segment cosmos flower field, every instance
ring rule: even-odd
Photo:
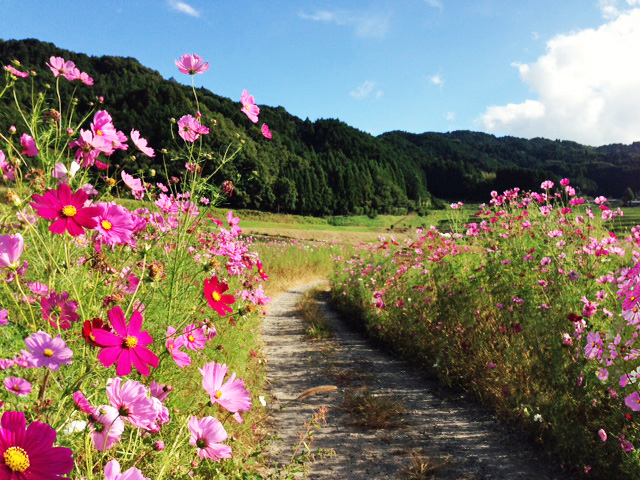
[[[492,192],[489,202],[473,212],[457,202],[450,206],[450,231],[442,232],[435,227],[417,230],[413,239],[399,241],[390,236],[374,245],[362,246],[355,255],[342,258],[333,279],[333,299],[338,307],[365,327],[369,334],[397,353],[418,362],[424,369],[453,387],[470,391],[504,418],[518,423],[546,448],[555,452],[566,470],[593,478],[638,478],[638,426],[640,406],[637,383],[640,362],[637,342],[639,323],[640,226],[622,235],[611,232],[613,222],[624,213],[603,197],[587,199],[579,195],[566,177],[558,185],[546,180],[537,192],[524,192],[516,188],[500,193]]]
[[[84,119],[79,116],[74,103],[60,96],[59,82],[72,82],[79,88],[92,88],[92,78],[61,57],[51,57],[45,66],[29,66],[56,84],[31,105],[15,104],[25,123],[5,127],[0,133],[0,172],[3,184],[0,231],[0,368],[3,374],[0,433],[0,477],[16,479],[102,479],[223,478],[250,470],[265,435],[262,383],[264,361],[256,351],[258,328],[268,300],[262,285],[268,278],[252,239],[242,238],[238,218],[231,212],[217,219],[206,211],[234,192],[231,180],[203,191],[201,186],[211,180],[201,176],[204,153],[199,139],[211,131],[198,111],[188,112],[172,125],[183,149],[172,154],[185,164],[182,177],[156,180],[151,172],[135,173],[119,169],[112,160],[120,154],[163,155],[163,161],[173,161],[165,149],[152,148],[137,129],[126,134],[118,129],[99,93]],[[0,96],[11,96],[16,82],[29,82],[32,73],[16,62],[4,67],[5,83]],[[205,74],[209,65],[196,55],[185,54],[175,64],[186,75]],[[245,90],[240,102],[249,122],[258,123],[259,107]],[[272,135],[264,123],[260,129],[267,139]],[[216,157],[220,164],[233,159]]]

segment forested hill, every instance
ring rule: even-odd
[[[198,93],[203,120],[211,127],[211,134],[203,136],[205,147],[214,153],[210,170],[229,144],[245,141],[243,147],[234,162],[226,165],[217,175],[216,182],[232,179],[237,187],[230,206],[315,215],[396,212],[424,209],[432,205],[433,197],[455,200],[486,200],[490,191],[514,187],[538,188],[543,179],[569,177],[586,193],[622,196],[626,190],[640,191],[640,144],[593,148],[570,142],[495,136],[467,131],[415,134],[391,131],[376,138],[334,119],[303,120],[290,114],[282,107],[261,106],[260,120],[270,126],[274,139],[266,140],[256,125],[250,122],[240,110],[240,103],[200,88]],[[184,160],[177,157],[170,121],[196,110],[191,89],[142,66],[136,59],[109,56],[93,57],[60,49],[54,45],[36,40],[0,41],[0,64],[6,65],[16,58],[25,70],[36,71],[35,91],[42,91],[51,99],[55,98],[54,79],[45,64],[52,55],[75,61],[78,68],[94,78],[92,87],[60,81],[63,98],[73,95],[78,99],[78,112],[88,111],[99,95],[104,97],[104,107],[112,116],[117,128],[127,133],[135,127],[155,149],[167,148],[171,159],[169,175],[177,175],[184,167]],[[159,154],[154,160],[138,154],[135,163],[129,156],[113,159],[132,173],[154,169],[162,173]],[[0,102],[2,125],[22,125],[11,98],[5,96]],[[32,77],[18,82],[18,95],[29,104]]]

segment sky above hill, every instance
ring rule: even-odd
[[[219,94],[239,101],[242,90],[247,88],[259,104],[281,106],[300,118],[337,118],[361,130],[376,135],[392,130],[444,132],[465,129],[504,135],[570,140],[589,145],[640,142],[640,0],[295,0],[113,0],[108,2],[24,0],[0,0],[0,39],[36,38],[79,53],[135,57],[144,65],[188,85],[192,78],[179,73],[173,61],[185,53],[196,53],[211,64],[208,73],[194,76],[196,84]]]

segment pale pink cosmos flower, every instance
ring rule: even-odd
[[[10,65],[6,65],[5,67],[4,65],[4,69],[13,75],[20,78],[27,78],[29,75],[29,73],[20,71]]]
[[[190,75],[201,74],[205,72],[209,69],[209,62],[203,62],[202,58],[196,54],[185,54],[181,56],[180,60],[175,60],[175,63],[181,73]]]
[[[603,196],[599,196],[594,199],[594,203],[595,203],[598,205],[602,205],[607,202],[607,198]]]
[[[185,141],[190,142],[195,142],[199,138],[201,134],[208,134],[209,130],[207,127],[200,124],[199,120],[191,115],[185,115],[178,120],[178,133]]]
[[[123,170],[121,173],[121,177],[126,185],[131,189],[133,197],[140,200],[144,197],[144,193],[146,189],[143,185],[141,180],[133,177],[133,176],[128,174]]]
[[[106,464],[104,468],[105,480],[150,480],[144,476],[138,468],[134,467],[129,468],[126,472],[121,473],[121,469],[120,465],[118,461],[114,459],[110,461]]]
[[[77,140],[69,143],[70,148],[77,148],[75,155],[75,159],[79,161],[82,159],[82,166],[86,168],[94,165],[99,154],[103,153],[110,156],[114,151],[114,149],[111,142],[102,136],[96,135],[90,130],[81,129],[79,132],[80,136]]]
[[[2,173],[2,178],[6,180],[15,181],[15,169],[6,159],[4,152],[0,149],[0,170]]]
[[[541,187],[542,189],[549,190],[553,188],[554,187],[554,183],[552,181],[548,180],[542,182]]]
[[[54,167],[53,171],[52,176],[57,179],[62,183],[68,183],[70,179],[72,179],[81,167],[75,160],[71,162],[69,169],[61,162],[57,162]]]
[[[263,123],[261,127],[261,131],[264,137],[268,139],[272,139],[272,135],[269,128],[267,124]]]
[[[80,74],[78,78],[84,85],[88,86],[92,86],[94,82],[92,77],[91,77],[86,73],[84,72],[80,72]]]
[[[99,451],[105,451],[110,449],[115,444],[119,442],[124,431],[125,424],[119,413],[118,409],[110,405],[99,405],[90,416],[90,427],[92,431],[90,435],[94,443],[94,447]]]
[[[22,378],[10,376],[4,379],[4,385],[7,391],[17,396],[27,396],[31,392],[32,388],[31,383],[26,380]]]
[[[26,155],[30,157],[34,157],[38,155],[39,151],[32,136],[25,133],[21,137],[20,142],[23,148],[22,154]]]
[[[146,429],[153,425],[157,416],[156,408],[152,398],[148,396],[148,388],[139,382],[132,380],[127,381],[123,384],[121,378],[112,378],[107,386],[106,391],[110,403],[118,412],[121,418],[132,423],[135,427]]]
[[[17,232],[17,234],[6,236],[0,234],[0,268],[17,268],[19,264],[19,260],[24,250],[24,240],[21,234]]]
[[[227,374],[228,368],[226,364],[219,364],[215,362],[211,362],[206,364],[199,370],[203,376],[202,386],[209,395],[212,404],[217,403],[230,412],[247,411],[251,408],[251,400],[250,393],[245,389],[244,381],[240,378],[236,379],[236,375],[234,372],[223,385],[224,378]]]
[[[228,436],[222,424],[214,417],[208,416],[198,420],[196,416],[192,416],[188,423],[188,426],[191,433],[190,445],[195,446],[198,454],[201,459],[208,458],[215,461],[223,459],[231,458],[231,447],[220,443],[228,438]]]
[[[191,364],[191,360],[189,356],[185,353],[178,349],[184,345],[185,338],[182,336],[175,338],[172,337],[175,335],[176,329],[170,325],[167,330],[166,341],[166,346],[176,364],[181,368],[183,368]]]
[[[30,335],[24,341],[29,351],[22,350],[22,353],[26,359],[29,365],[35,368],[45,367],[54,370],[58,370],[61,365],[68,365],[72,363],[73,352],[62,339],[58,334],[54,339],[47,333],[43,331],[39,331]]]
[[[66,61],[61,57],[57,57],[51,56],[49,62],[45,64],[50,68],[54,76],[55,77],[64,76],[67,80],[72,81],[76,79],[74,74],[75,64],[71,61]]]
[[[144,154],[149,157],[154,157],[155,153],[152,148],[148,147],[147,140],[141,137],[140,136],[140,132],[132,129],[130,137],[135,146]]]
[[[254,97],[248,93],[248,90],[243,90],[241,97],[242,108],[241,111],[246,114],[249,119],[254,123],[258,123],[258,116],[260,112],[259,107],[255,103]]]

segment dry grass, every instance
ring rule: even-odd
[[[344,394],[342,406],[352,417],[352,424],[361,427],[373,429],[385,429],[398,427],[404,424],[406,420],[401,416],[407,413],[405,406],[400,402],[388,396],[380,395],[374,395],[367,386],[355,389],[348,389]]]
[[[450,463],[452,457],[448,456],[436,461],[432,459],[419,454],[416,452],[411,452],[411,458],[410,463],[402,473],[402,478],[409,480],[437,480],[437,474]]]
[[[315,340],[323,340],[331,337],[333,333],[331,328],[317,300],[320,295],[328,291],[327,285],[320,287],[316,287],[306,291],[297,306],[297,311],[305,323],[305,332],[308,337]]]

